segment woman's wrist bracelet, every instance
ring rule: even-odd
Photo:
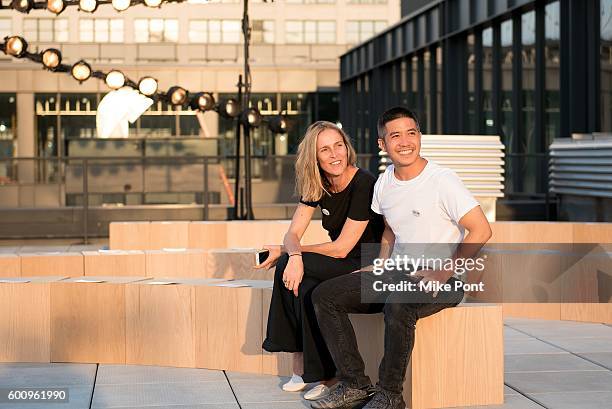
[[[297,253],[298,252],[294,253],[289,253],[288,255],[289,257],[294,256],[302,256],[302,253]]]

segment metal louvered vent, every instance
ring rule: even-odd
[[[497,198],[504,196],[504,146],[501,142],[499,136],[489,135],[422,135],[421,156],[431,160],[442,166],[454,170],[475,197]],[[378,170],[382,172],[390,162],[385,153],[381,152],[380,166]]]
[[[554,194],[612,198],[612,134],[575,134],[571,138],[555,139],[550,148],[549,175],[549,191]]]

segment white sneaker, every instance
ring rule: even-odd
[[[334,387],[335,385],[328,387],[324,384],[320,384],[314,387],[304,394],[304,399],[309,400],[317,400],[322,398],[328,395]]]
[[[298,392],[303,390],[307,385],[303,380],[301,376],[294,374],[293,375],[289,381],[282,386],[282,390],[289,392]]]

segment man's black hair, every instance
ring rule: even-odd
[[[403,118],[408,118],[413,119],[417,127],[420,131],[420,125],[417,117],[415,113],[411,110],[407,108],[401,106],[397,106],[389,109],[384,112],[380,115],[378,119],[377,124],[378,137],[383,139],[386,132],[386,128],[385,127],[387,123],[396,119]]]

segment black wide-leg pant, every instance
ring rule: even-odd
[[[268,319],[266,338],[262,346],[265,350],[271,352],[303,352],[304,358],[304,371],[303,378],[305,382],[314,382],[334,378],[336,371],[334,364],[319,328],[311,299],[312,293],[316,286],[326,280],[350,273],[360,268],[361,259],[357,258],[340,259],[313,253],[304,252],[302,256],[304,268],[304,276],[298,290],[298,297],[291,291],[286,288],[283,282],[283,274],[289,260],[288,254],[283,254],[279,259],[276,266],[273,289]]]

